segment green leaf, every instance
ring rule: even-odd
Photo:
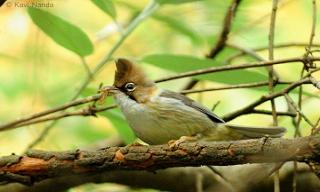
[[[171,17],[164,16],[159,14],[155,14],[151,17],[153,18],[161,22],[162,22],[168,26],[172,29],[188,37],[192,40],[193,43],[201,43],[202,39],[200,35],[191,27],[189,26],[185,23],[180,20],[175,19]]]
[[[177,4],[188,3],[198,1],[202,1],[200,0],[155,0],[160,4]]]
[[[76,26],[46,11],[40,9],[29,7],[28,12],[32,20],[38,27],[58,44],[75,53],[82,57],[91,54],[93,51],[93,46],[90,40],[86,34],[82,30]]]
[[[126,144],[131,143],[135,140],[136,137],[135,136],[132,130],[129,126],[127,122],[122,114],[119,109],[113,109],[111,110],[105,111],[101,113],[98,113],[107,118],[108,118],[117,130],[122,139],[124,140]]]
[[[91,0],[92,2],[93,3],[108,15],[114,19],[115,19],[117,14],[116,15],[116,10],[114,5],[112,1],[110,0]]]
[[[210,67],[214,67],[223,66],[224,63],[209,59],[203,58],[199,58],[191,56],[183,55],[158,54],[157,54],[151,55],[145,56],[142,60],[145,62],[161,68],[179,73],[201,69],[204,69]],[[254,82],[263,81],[267,80],[267,76],[260,73],[254,71],[244,70],[233,70],[235,71],[230,71],[214,73],[210,74],[199,75],[192,77],[201,80],[208,80],[223,83],[232,84],[236,84]]]
[[[98,93],[98,88],[96,87],[88,86],[85,88],[84,89],[80,94],[82,97],[86,97],[94,95]]]

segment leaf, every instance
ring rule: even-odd
[[[86,97],[94,95],[98,93],[98,88],[96,87],[88,86],[85,88],[84,89],[80,94],[82,97]]]
[[[67,49],[77,54],[82,57],[91,54],[93,51],[93,46],[90,40],[86,34],[82,30],[76,26],[46,11],[40,9],[29,7],[28,12],[33,22],[45,33],[57,43]]]
[[[115,19],[117,14],[116,15],[116,10],[114,5],[112,1],[110,0],[91,0],[92,2],[93,3],[108,15],[114,19]]]
[[[135,140],[136,137],[135,136],[132,130],[129,126],[119,109],[112,109],[114,110],[108,110],[98,114],[100,114],[105,117],[108,118],[117,130],[122,139],[124,140],[126,144],[131,143]]]
[[[159,14],[155,14],[151,17],[153,18],[161,22],[162,22],[174,30],[175,30],[188,37],[194,42],[192,43],[201,43],[202,40],[200,35],[192,28],[181,21],[176,19],[174,19],[171,17],[164,16]]]
[[[163,4],[177,4],[188,3],[197,1],[201,1],[199,0],[156,0],[158,3],[162,5]]]
[[[145,62],[161,68],[179,73],[201,69],[204,69],[210,67],[216,67],[225,65],[221,62],[218,62],[214,60],[203,58],[204,59],[191,56],[183,55],[158,54],[157,54],[151,55],[145,56],[142,60]],[[231,71],[221,72],[209,74],[199,75],[192,77],[201,80],[207,80],[224,83],[231,84],[236,84],[254,82],[263,81],[268,80],[266,76],[260,73],[254,71],[244,70],[235,70]]]

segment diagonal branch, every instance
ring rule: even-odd
[[[261,67],[283,64],[287,64],[291,63],[298,62],[304,63],[310,61],[320,61],[320,57],[297,57],[295,58],[281,59],[277,60],[267,61],[263,61],[252,64],[248,64],[230,65],[215,67],[213,67],[202,69],[192,71],[181,73],[177,75],[174,75],[156,80],[155,82],[162,82],[170,80],[178,79],[188,77],[205,74],[219,72],[224,71],[235,70],[252,68]]]
[[[218,41],[207,56],[207,58],[213,58],[225,47],[227,39],[228,39],[228,35],[231,29],[231,24],[234,16],[238,8],[241,1],[242,0],[233,0],[231,4],[228,8],[228,10],[226,14],[224,19],[224,23],[223,28],[219,36]]]
[[[228,9],[224,18],[224,21],[222,30],[218,38],[217,42],[211,50],[209,54],[205,56],[208,58],[213,59],[223,50],[226,45],[227,40],[231,29],[231,25],[234,17],[236,13],[241,2],[241,0],[233,0],[228,8]],[[198,82],[200,80],[193,79],[182,89],[185,90],[189,90],[193,88]]]
[[[305,83],[310,81],[309,78],[305,78],[291,84],[281,91],[275,92],[269,95],[263,96],[257,100],[253,102],[247,106],[243,108],[233,112],[229,114],[224,116],[223,118],[225,121],[229,121],[241,115],[247,114],[251,112],[254,108],[263,103],[272,99],[282,96],[287,93],[288,93],[295,88]]]

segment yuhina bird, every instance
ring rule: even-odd
[[[214,141],[223,140],[233,140],[249,138],[257,138],[266,136],[271,137],[280,137],[285,133],[285,129],[280,127],[254,127],[231,125],[227,124],[220,118],[205,107],[193,100],[179,93],[159,88],[153,81],[148,78],[139,66],[126,59],[121,58],[116,61],[116,69],[114,82],[113,86],[105,86],[100,91],[113,95],[124,116],[138,138],[148,144],[164,144],[174,140],[183,142],[188,138],[210,140]]]

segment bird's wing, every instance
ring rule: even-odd
[[[208,109],[205,107],[199,104],[193,100],[181,94],[171,91],[167,90],[163,90],[160,95],[160,96],[169,98],[173,98],[179,100],[184,103],[184,104],[197,110],[200,112],[201,112],[208,116],[209,119],[216,123],[225,123],[224,120],[223,120]]]

